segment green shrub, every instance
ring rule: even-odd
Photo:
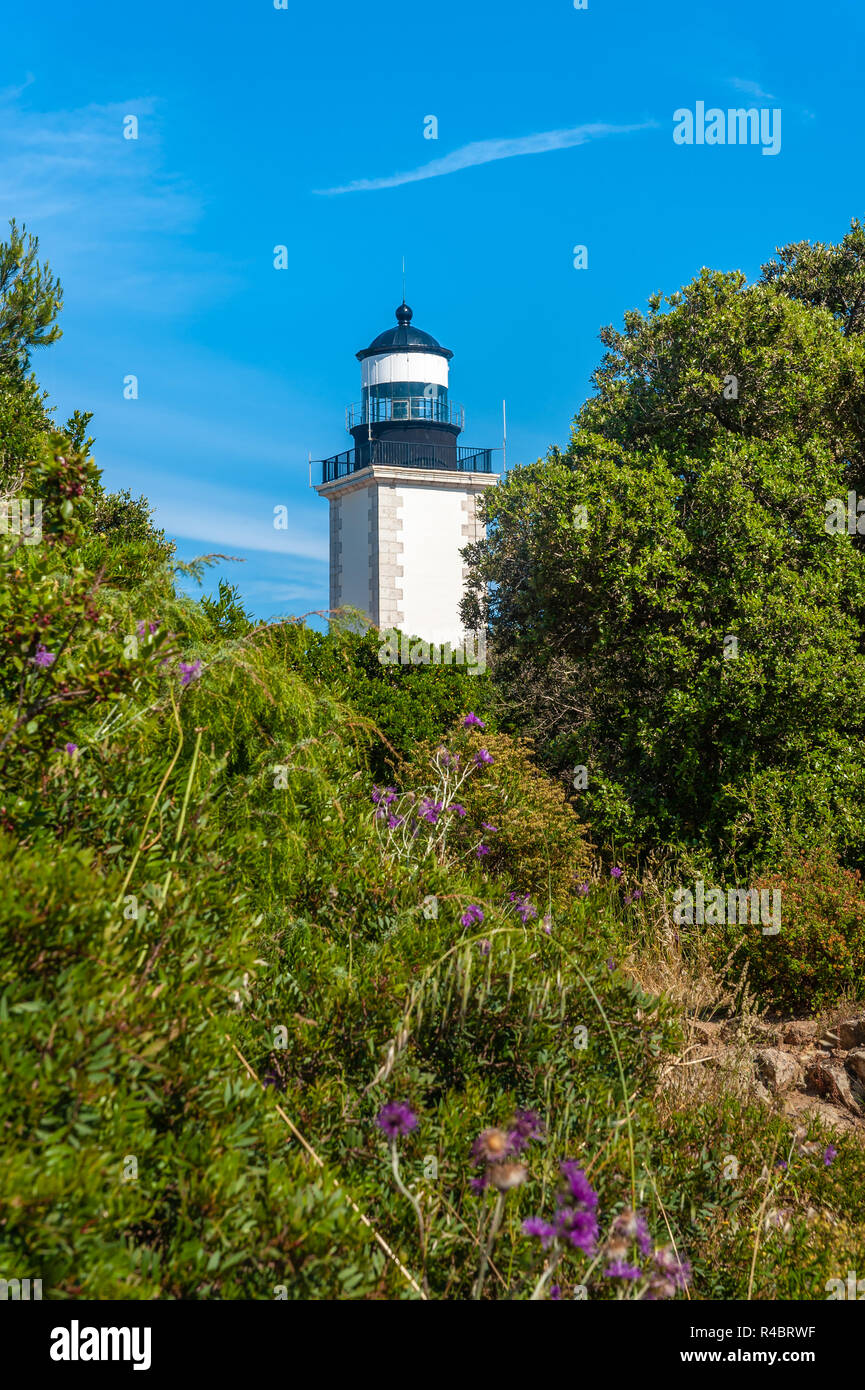
[[[859,872],[843,869],[831,854],[789,860],[781,871],[755,879],[755,889],[781,892],[781,927],[779,935],[763,935],[758,927],[742,927],[742,942],[733,959],[736,969],[747,963],[749,982],[764,1003],[779,1011],[812,1014],[845,994],[860,998],[865,992],[865,889]]]

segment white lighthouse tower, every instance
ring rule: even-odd
[[[330,502],[330,609],[350,605],[362,611],[378,629],[399,629],[426,642],[460,644],[465,634],[458,612],[465,582],[461,549],[484,534],[477,516],[477,500],[485,488],[496,483],[491,449],[475,449],[458,444],[465,412],[449,399],[449,363],[453,354],[428,334],[411,326],[412,310],[403,302],[396,311],[397,324],[356,354],[361,363],[361,402],[346,409],[346,427],[354,439],[354,448],[322,461],[322,480],[315,489]]]

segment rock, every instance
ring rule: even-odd
[[[783,1042],[804,1047],[813,1041],[818,1028],[816,1020],[793,1020],[786,1027],[783,1034]]]
[[[865,1045],[865,1016],[860,1016],[840,1023],[838,1031],[840,1046],[845,1049],[850,1049]]]
[[[849,1051],[845,1061],[848,1071],[861,1081],[865,1083],[865,1048],[857,1048]]]
[[[807,1084],[821,1095],[850,1110],[853,1114],[862,1115],[863,1111],[859,1103],[859,1099],[843,1066],[840,1062],[821,1057],[814,1060],[807,1069],[805,1080]]]
[[[776,1093],[789,1089],[799,1081],[801,1074],[799,1065],[793,1056],[776,1048],[764,1048],[755,1054],[754,1061],[759,1076],[771,1092]]]

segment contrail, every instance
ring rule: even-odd
[[[630,133],[654,127],[657,123],[652,121],[635,125],[588,124],[567,129],[544,132],[523,137],[473,142],[413,170],[381,178],[356,180],[348,185],[315,191],[320,194],[329,195],[385,189],[454,173],[466,168],[517,156],[536,154],[573,147],[605,135]]]

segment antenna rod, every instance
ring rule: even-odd
[[[507,436],[506,417],[506,403],[504,398],[502,403],[503,417],[503,476],[506,476],[507,469],[506,466],[506,440]]]
[[[403,254],[402,261],[402,302],[405,303],[406,286],[405,277],[405,257]]]

